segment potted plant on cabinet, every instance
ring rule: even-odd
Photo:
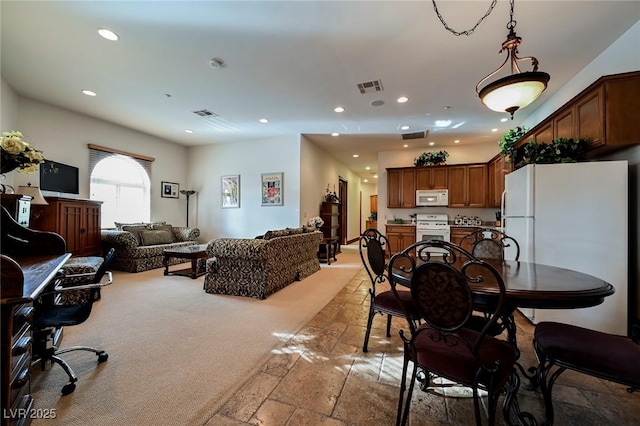
[[[437,152],[424,152],[414,159],[414,166],[426,166],[443,165],[449,155],[447,151],[442,150]]]
[[[524,126],[518,126],[518,127],[511,129],[506,133],[502,137],[498,142],[500,149],[500,155],[509,159],[509,161],[515,165],[517,153],[516,143],[526,134],[527,130]]]

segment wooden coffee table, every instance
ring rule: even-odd
[[[194,279],[205,274],[206,272],[205,260],[209,257],[206,251],[208,244],[200,244],[188,246],[166,249],[163,252],[164,257],[163,264],[165,268],[164,272],[164,276],[171,275],[187,276]],[[191,267],[173,271],[169,271],[169,262],[171,258],[187,259],[191,260]]]

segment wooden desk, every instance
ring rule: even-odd
[[[32,346],[33,342],[32,329],[33,308],[32,303],[46,288],[54,282],[59,270],[70,257],[71,253],[65,253],[12,259],[4,254],[1,258],[0,284],[2,290],[0,302],[1,328],[1,350],[0,354],[1,372],[2,414],[0,424],[4,426],[19,424],[29,424],[31,420],[27,415],[33,404],[33,399],[30,393],[30,381],[29,370],[32,360]]]

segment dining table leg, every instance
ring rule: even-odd
[[[520,378],[517,371],[514,370],[507,383],[506,394],[503,405],[503,415],[506,423],[511,426],[515,425],[522,426],[537,426],[537,422],[533,414],[521,410],[518,402],[517,395],[520,385]],[[512,418],[512,414],[515,414],[515,424]]]

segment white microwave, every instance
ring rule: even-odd
[[[416,190],[416,206],[448,206],[448,189],[442,189],[440,190]]]

